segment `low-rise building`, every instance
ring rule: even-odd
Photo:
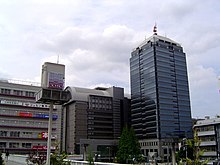
[[[207,118],[203,120],[198,120],[194,126],[194,129],[197,131],[199,139],[201,140],[200,149],[204,151],[204,153],[202,156],[203,159],[209,159],[210,161],[215,160],[219,158],[220,150],[220,117],[211,119],[209,117],[205,117]]]
[[[24,85],[27,83],[21,82],[12,82],[8,80],[1,80],[0,83],[0,152],[20,153],[46,152],[47,148],[47,139],[49,111],[49,104],[40,104],[35,102],[35,95],[42,87],[35,85]],[[60,137],[61,123],[60,115],[61,111],[59,106],[55,106],[53,112],[53,117],[52,142],[59,141]],[[55,149],[55,143],[52,148]]]

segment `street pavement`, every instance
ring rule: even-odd
[[[10,160],[6,161],[5,160],[5,165],[27,165],[24,163],[20,163]]]
[[[9,158],[6,158],[4,153],[3,152],[2,157],[4,160],[5,165],[27,165],[27,162],[26,164],[25,159],[22,159],[21,161],[20,157],[16,156],[12,154],[7,157]]]

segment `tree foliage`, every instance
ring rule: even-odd
[[[116,155],[117,159],[117,162],[122,163],[127,163],[135,161],[139,161],[141,158],[141,156],[140,145],[133,129],[134,128],[130,128],[130,129],[126,126],[125,128],[124,126],[119,142],[118,150]]]
[[[89,165],[94,165],[94,162],[92,153],[90,149],[89,147],[88,153],[89,151],[87,159]]]
[[[61,154],[56,153],[58,152],[54,152],[50,157],[50,164],[53,165],[70,165],[70,162],[65,162],[64,160],[67,156],[68,155],[64,152]]]
[[[178,156],[180,159],[181,160],[186,162],[187,164],[188,165],[206,165],[208,162],[208,160],[201,160],[201,156],[203,155],[204,151],[205,150],[201,150],[200,147],[201,141],[198,136],[198,133],[195,129],[194,134],[194,138],[192,139],[188,139],[186,142],[187,148],[187,155],[185,153],[186,153],[185,150],[183,154],[183,150],[181,150],[178,152]],[[180,162],[179,164],[181,164]]]
[[[50,165],[70,165],[70,162],[66,162],[63,160],[67,158],[67,154],[64,152],[63,151],[60,155],[59,152],[59,143],[57,142],[55,142],[55,148],[56,148],[54,153],[52,153],[52,155],[50,157]]]

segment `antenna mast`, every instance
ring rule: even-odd
[[[57,59],[57,64],[59,64],[59,53]]]
[[[153,29],[154,35],[157,35],[157,26],[156,22]]]

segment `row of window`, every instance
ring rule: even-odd
[[[14,90],[10,89],[1,88],[1,92],[0,90],[1,94],[14,95],[21,96],[34,97],[35,96],[35,92],[29,91]]]
[[[205,127],[201,127],[197,128],[198,133],[199,132],[208,131],[214,131],[214,126],[203,126]]]
[[[111,109],[113,107],[111,105],[99,104],[93,104],[90,106],[94,109]]]
[[[1,120],[0,123],[0,125],[11,126],[23,126],[21,127],[25,126],[30,127],[30,126],[34,127],[38,127],[42,128],[40,127],[44,128],[48,126],[48,122],[47,121],[45,122],[34,121],[30,121],[14,120]]]
[[[216,147],[214,146],[204,146],[206,147],[201,147],[201,149],[205,152],[211,152],[216,151]]]
[[[202,141],[207,141],[205,142],[210,141],[216,141],[216,140],[215,136],[207,136],[203,137],[198,138]]]
[[[9,148],[19,148],[19,146],[20,148],[19,143],[9,143]],[[22,148],[31,148],[31,143],[22,143],[21,146],[22,144]],[[6,142],[0,142],[0,148],[6,148]]]
[[[143,146],[157,146],[158,144],[158,142],[141,142],[140,145]]]
[[[0,133],[0,137],[15,137],[19,138],[17,137],[24,138],[41,138],[39,139],[45,138],[44,136],[45,132],[29,132],[15,131],[11,131],[1,130]],[[56,138],[57,137],[56,135],[52,135],[52,138]]]
[[[111,109],[112,107],[112,103],[111,98],[103,97],[90,96],[90,108],[93,109]]]
[[[8,144],[8,145],[7,147],[7,143],[5,142],[0,142],[0,148],[4,148],[2,149],[8,148],[6,147],[13,148],[21,148],[19,147],[24,148],[31,149],[33,144],[34,147],[34,144],[30,143],[18,143],[12,142]]]

